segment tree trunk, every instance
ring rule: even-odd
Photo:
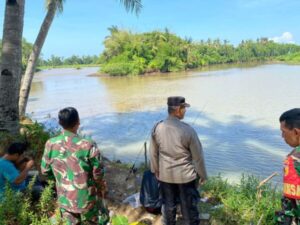
[[[26,108],[28,100],[32,82],[37,63],[41,50],[43,46],[49,30],[53,21],[57,8],[56,1],[52,1],[49,5],[47,11],[47,13],[41,26],[39,33],[33,46],[33,48],[29,58],[28,61],[24,77],[23,77],[20,91],[19,108],[20,114],[19,112],[20,117],[24,117],[25,116]]]
[[[4,23],[2,45],[2,61],[0,67],[1,74],[0,75],[0,131],[7,131],[13,134],[19,134],[19,114],[18,105],[20,85],[22,74],[21,75],[22,55],[22,38],[23,28],[24,10],[25,0],[6,0],[5,14]]]

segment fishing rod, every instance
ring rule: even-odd
[[[149,129],[151,130],[147,132],[146,130],[147,134],[145,141],[144,139],[143,145],[139,151],[137,157],[136,157],[134,162],[131,167],[127,176],[126,177],[125,181],[127,181],[132,173],[133,173],[134,175],[137,170],[137,168],[135,166],[141,154],[143,149],[144,149],[145,144],[149,138],[152,131],[152,129]],[[160,117],[161,119],[162,113],[163,112],[160,112],[158,116],[155,121],[157,121]]]
[[[197,115],[194,120],[191,124],[193,127],[198,119],[199,119],[200,115],[202,115],[205,111],[205,109],[208,103],[208,100],[207,100],[204,105],[201,111],[198,112]]]

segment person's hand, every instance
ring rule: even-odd
[[[32,168],[34,164],[34,161],[32,159],[30,160],[26,163],[26,167],[24,167],[28,170]]]
[[[204,185],[206,181],[206,179],[200,178],[198,183],[199,185],[200,186]]]
[[[157,172],[159,171],[155,172],[155,176],[158,181],[159,179],[159,172]]]

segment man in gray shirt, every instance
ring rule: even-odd
[[[199,225],[199,220],[198,204],[199,196],[196,181],[198,177],[201,185],[207,178],[202,147],[196,132],[192,127],[185,123],[180,121],[184,117],[186,110],[190,105],[185,102],[185,98],[180,96],[168,97],[168,111],[169,115],[165,120],[158,123],[153,127],[150,143],[151,170],[160,182],[163,202],[162,211],[164,225],[176,225],[176,209],[177,199],[179,198],[184,221],[186,225]]]

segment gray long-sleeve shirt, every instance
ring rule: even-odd
[[[201,144],[196,132],[192,127],[173,116],[169,116],[167,119],[157,124],[153,129],[150,142],[150,149],[151,171],[159,174],[159,180],[168,183],[187,183],[195,179],[199,174],[199,177],[205,180],[207,176],[205,165],[203,152]]]

